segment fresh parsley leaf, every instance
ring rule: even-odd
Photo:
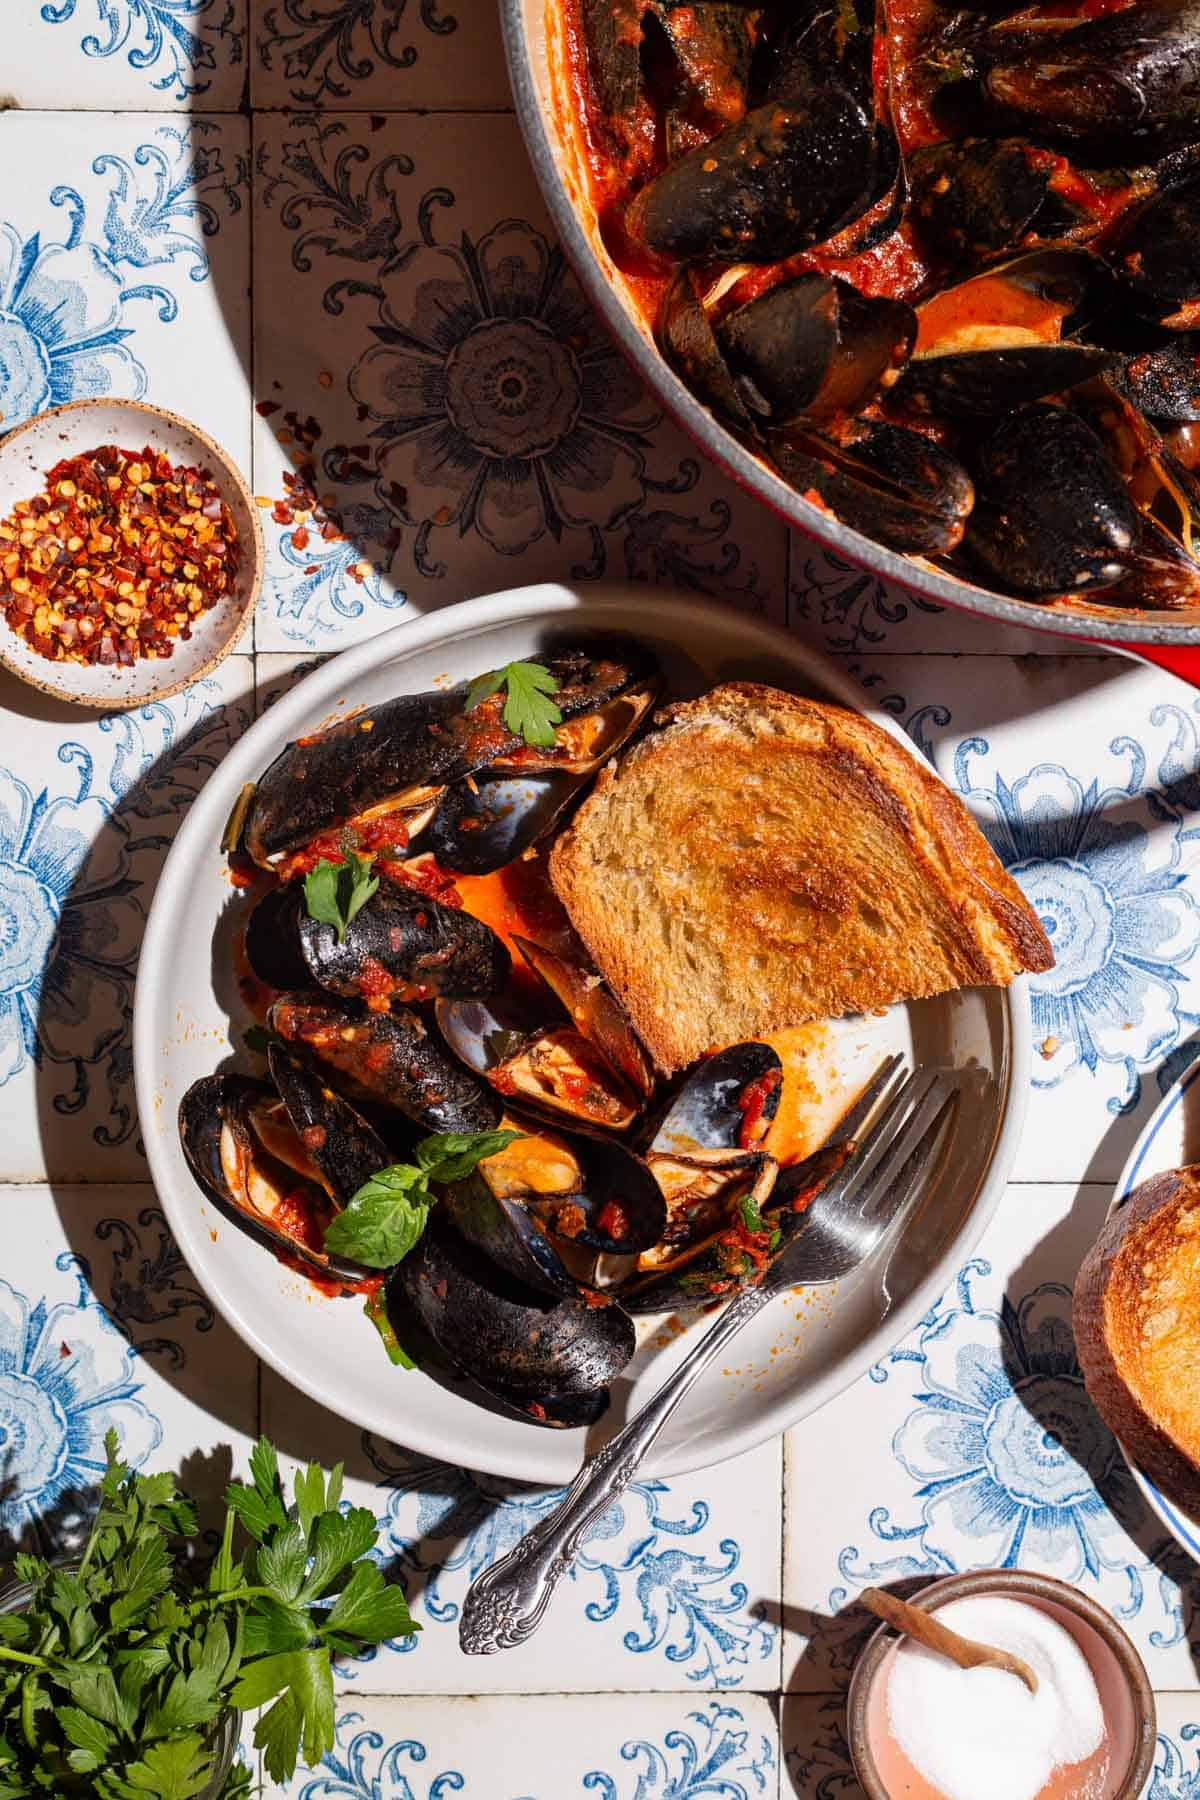
[[[284,1698],[259,1719],[254,1736],[255,1746],[263,1749],[268,1774],[276,1781],[288,1781],[294,1773],[301,1744],[306,1763],[316,1764],[334,1744],[334,1697],[332,1671],[328,1650],[323,1648],[295,1651],[268,1657],[249,1665],[232,1692],[232,1704],[248,1711],[262,1706],[279,1694]]]
[[[379,1567],[369,1559],[354,1564],[350,1579],[323,1622],[322,1635],[336,1634],[339,1640],[350,1638],[376,1642],[413,1635],[421,1628],[411,1618],[404,1593],[397,1585],[387,1583]]]
[[[390,1316],[385,1292],[381,1289],[376,1293],[369,1295],[364,1304],[364,1313],[379,1335],[385,1351],[392,1364],[408,1370],[417,1368],[418,1364],[401,1342]]]
[[[245,1651],[248,1659],[307,1647],[313,1638],[312,1620],[306,1608],[283,1603],[267,1597],[260,1597],[247,1618],[245,1629]]]
[[[764,1220],[752,1194],[747,1194],[739,1201],[739,1210],[742,1222],[747,1232],[753,1234],[762,1234],[770,1229]]]
[[[257,1582],[271,1589],[274,1596],[284,1603],[294,1601],[300,1593],[308,1558],[306,1537],[301,1522],[296,1522],[277,1532],[258,1551],[256,1570]]]
[[[115,1735],[107,1726],[75,1707],[67,1705],[57,1709],[57,1720],[69,1742],[78,1749],[69,1758],[72,1768],[82,1773],[103,1767],[107,1753],[115,1740]],[[77,1756],[88,1760],[77,1760]]]
[[[374,1546],[377,1534],[375,1515],[365,1508],[351,1508],[347,1513],[325,1513],[317,1520],[310,1543],[311,1563],[301,1594],[303,1600],[315,1600],[324,1594],[344,1568],[355,1562]]]
[[[203,1792],[208,1783],[212,1767],[212,1759],[199,1734],[191,1734],[153,1745],[140,1760],[129,1767],[125,1775],[128,1791],[153,1797],[157,1800],[190,1800]]]
[[[425,1229],[433,1200],[421,1172],[406,1165],[397,1165],[380,1171],[356,1191],[343,1211],[336,1215],[325,1228],[325,1248],[371,1268],[388,1269],[401,1261],[417,1244]]]
[[[447,1184],[463,1179],[474,1171],[479,1162],[502,1151],[525,1134],[508,1129],[471,1134],[457,1133],[434,1134],[419,1142],[414,1151],[415,1163],[429,1181]]]
[[[343,862],[333,862],[323,858],[304,879],[305,906],[311,919],[330,926],[336,931],[338,943],[344,942],[349,925],[379,887],[379,877],[372,873],[372,858],[348,851]]]
[[[322,1470],[318,1464],[309,1464],[307,1468],[297,1470],[294,1480],[295,1505],[299,1526],[305,1540],[317,1516],[322,1512],[336,1506],[336,1498],[327,1502],[325,1478]]]
[[[509,730],[523,738],[527,745],[550,748],[556,742],[554,727],[563,721],[560,709],[549,697],[558,691],[559,681],[544,665],[536,662],[517,661],[505,665],[501,670],[488,672],[474,679],[469,686],[465,709],[469,713],[502,688],[507,690],[502,719]]]

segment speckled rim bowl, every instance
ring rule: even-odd
[[[530,159],[553,223],[580,283],[622,351],[663,406],[710,459],[776,513],[837,554],[942,605],[985,615],[999,623],[1117,645],[1200,646],[1200,609],[1146,611],[1102,605],[1048,606],[992,591],[887,548],[811,504],[716,420],[664,360],[631,298],[625,279],[605,250],[586,178],[586,159],[577,109],[571,103],[565,64],[566,10],[554,0],[500,0],[500,14],[516,110]]]
[[[1149,1777],[1154,1763],[1157,1722],[1153,1691],[1142,1660],[1127,1634],[1096,1601],[1064,1582],[1041,1574],[1014,1570],[984,1570],[938,1579],[909,1599],[912,1605],[930,1612],[954,1600],[986,1594],[1035,1603],[1055,1615],[1072,1632],[1089,1663],[1103,1695],[1116,1690],[1128,1703],[1129,1762],[1118,1786],[1108,1790],[1103,1800],[1135,1800]],[[868,1742],[869,1709],[872,1692],[900,1635],[891,1627],[882,1623],[867,1642],[854,1668],[847,1699],[847,1738],[856,1774],[868,1800],[897,1800],[882,1783]]]
[[[58,461],[110,442],[137,451],[147,444],[176,463],[190,464],[210,472],[233,516],[242,550],[238,574],[232,593],[198,618],[189,640],[177,640],[172,656],[165,659],[139,659],[131,667],[52,661],[35,653],[0,617],[0,664],[41,692],[70,703],[106,710],[124,709],[167,698],[212,672],[237,643],[252,613],[260,590],[265,558],[263,537],[252,493],[232,458],[206,433],[173,412],[135,400],[93,399],[73,402],[38,414],[0,438],[0,519],[8,516],[15,501],[37,494],[47,471]]]

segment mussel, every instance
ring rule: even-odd
[[[752,1040],[734,1044],[704,1059],[685,1079],[658,1117],[647,1126],[643,1134],[647,1151],[666,1155],[685,1155],[700,1151],[724,1149],[754,1149],[762,1143],[778,1110],[784,1073],[779,1055],[770,1045]]]
[[[260,779],[242,817],[241,840],[250,858],[271,867],[324,833],[368,827],[398,816],[402,829],[389,840],[397,848],[429,823],[447,785],[482,769],[526,773],[555,769],[570,773],[595,767],[597,754],[612,736],[605,708],[633,689],[650,688],[652,700],[661,678],[655,658],[640,645],[613,643],[549,653],[544,662],[559,684],[553,698],[562,715],[553,747],[531,747],[503,723],[504,696],[496,692],[470,708],[470,685],[397,697],[288,745]]]
[[[522,957],[561,1003],[571,1021],[631,1092],[648,1099],[655,1086],[654,1070],[621,1005],[601,977],[587,963],[580,943],[574,960],[518,934],[512,938]]]
[[[496,1128],[503,1109],[498,1094],[448,1055],[413,1011],[395,1005],[386,1013],[305,993],[284,993],[274,1002],[267,1017],[270,1028],[320,1069],[330,1070],[339,1087],[356,1099],[363,1098],[399,1112],[427,1132],[484,1132]]]
[[[664,121],[668,155],[674,155],[741,118],[745,112],[754,41],[751,16],[740,0],[657,0],[642,10],[641,68],[651,96]]]
[[[195,1180],[216,1209],[270,1250],[298,1257],[324,1274],[352,1283],[370,1276],[374,1271],[324,1250],[324,1226],[366,1180],[393,1160],[381,1141],[354,1109],[289,1057],[272,1047],[270,1083],[234,1074],[217,1074],[193,1083],[181,1100],[178,1119],[182,1149]]]
[[[1171,186],[1133,214],[1110,251],[1110,258],[1136,311],[1143,317],[1176,331],[1191,331],[1200,325],[1200,179],[1194,173],[1190,180]]]
[[[1200,332],[1172,333],[1168,341],[1133,353],[1109,377],[1114,387],[1131,401],[1146,418],[1165,423],[1189,423],[1200,421]]]
[[[845,522],[895,549],[931,555],[945,554],[960,545],[975,498],[971,478],[958,458],[924,433],[884,420],[854,418],[830,421],[821,428],[801,424],[769,433],[767,441],[772,461],[792,487],[825,505]]]
[[[634,1257],[659,1242],[668,1211],[661,1189],[644,1162],[618,1142],[584,1136],[566,1136],[506,1115],[503,1125],[523,1131],[508,1147],[480,1163],[473,1175],[449,1188],[440,1204],[456,1230],[502,1268],[533,1289],[555,1295],[575,1295],[587,1287],[596,1256]]]
[[[468,1068],[486,1080],[498,1095],[536,1111],[606,1130],[623,1131],[632,1123],[639,1109],[639,1100],[576,1027],[542,1023],[514,1000],[485,1002],[481,1000],[439,1001],[436,1008],[437,1025],[446,1043]]]
[[[393,1278],[426,1330],[452,1362],[496,1399],[536,1423],[547,1426],[584,1426],[601,1417],[609,1402],[608,1387],[632,1357],[636,1343],[632,1319],[616,1304],[596,1305],[578,1297],[550,1303],[513,1278],[460,1236],[437,1208],[416,1250],[400,1265]]]

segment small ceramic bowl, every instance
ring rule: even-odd
[[[1114,1753],[1114,1766],[1102,1800],[1135,1800],[1149,1778],[1153,1765],[1156,1741],[1156,1712],[1152,1688],[1141,1660],[1129,1638],[1101,1606],[1066,1583],[1041,1575],[1006,1569],[963,1574],[936,1581],[909,1599],[913,1605],[929,1612],[957,1599],[984,1595],[1008,1597],[1040,1608],[1068,1631],[1078,1644],[1095,1678]],[[901,1634],[881,1623],[861,1653],[853,1673],[847,1700],[848,1741],[857,1777],[868,1800],[898,1800],[882,1783],[871,1748],[871,1726]]]
[[[136,451],[148,445],[177,464],[193,465],[210,474],[231,511],[242,550],[237,578],[231,593],[195,621],[190,639],[177,641],[170,658],[139,659],[129,667],[51,660],[38,654],[0,617],[0,663],[42,692],[68,702],[104,709],[127,708],[170,696],[212,671],[236,644],[252,612],[260,589],[264,562],[263,538],[252,494],[232,459],[200,429],[167,410],[134,401],[97,399],[74,402],[37,415],[0,439],[0,519],[8,517],[16,501],[32,497],[41,490],[45,475],[56,462],[108,443]]]

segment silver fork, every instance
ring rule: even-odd
[[[837,1143],[852,1139],[884,1097],[876,1118],[847,1159],[812,1201],[800,1230],[758,1285],[743,1290],[729,1303],[648,1403],[584,1464],[557,1507],[472,1583],[460,1619],[460,1645],[467,1654],[489,1654],[524,1643],[539,1626],[559,1579],[569,1569],[589,1528],[631,1481],[641,1461],[705,1366],[777,1293],[794,1286],[839,1280],[854,1270],[909,1213],[925,1186],[922,1176],[959,1096],[952,1073],[915,1073],[893,1080],[902,1058],[888,1058],[838,1128]]]

